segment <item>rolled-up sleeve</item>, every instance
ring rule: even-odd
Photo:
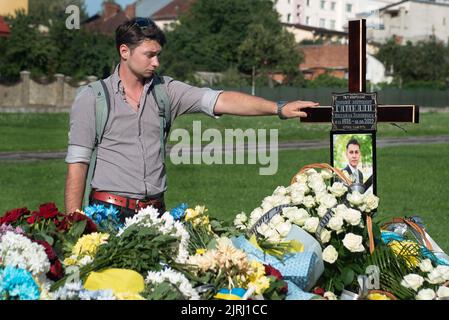
[[[71,109],[70,115],[70,119],[68,149],[66,159],[65,158],[66,163],[75,163],[80,162],[89,163],[91,154],[95,143],[95,97],[93,92],[94,91],[87,87],[77,95]]]
[[[219,90],[215,90],[208,88],[203,88],[195,87],[179,81],[174,80],[168,77],[164,77],[167,86],[167,90],[171,103],[172,113],[174,117],[187,113],[196,113],[201,112],[215,118],[219,118],[213,111],[219,96],[223,91]]]

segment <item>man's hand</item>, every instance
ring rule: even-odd
[[[82,203],[84,192],[86,177],[89,165],[84,163],[75,163],[71,164],[68,164],[67,171],[65,191],[65,213],[71,213],[82,208]]]
[[[281,111],[282,115],[288,118],[298,118],[296,117],[307,118],[307,113],[302,109],[308,108],[315,107],[319,105],[320,104],[310,101],[301,101],[297,101],[289,102],[283,107]]]

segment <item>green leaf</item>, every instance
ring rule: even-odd
[[[352,283],[354,279],[355,275],[354,271],[351,269],[347,267],[343,269],[341,275],[341,279],[344,285],[346,286]]]

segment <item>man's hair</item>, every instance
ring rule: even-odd
[[[127,45],[132,51],[141,44],[145,40],[153,40],[158,42],[163,47],[166,41],[165,36],[163,32],[152,20],[148,18],[143,18],[137,17],[123,23],[117,27],[115,34],[116,34],[116,47],[120,55],[120,46],[123,44]]]
[[[348,142],[346,146],[346,148],[347,150],[350,144],[351,146],[351,144],[359,146],[359,150],[360,149],[360,145],[358,141],[359,140],[354,139],[356,138],[351,138]]]

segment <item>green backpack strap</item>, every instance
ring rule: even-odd
[[[89,198],[92,188],[91,184],[96,165],[98,146],[102,139],[105,127],[108,119],[110,108],[110,98],[108,90],[104,81],[102,80],[101,80],[90,83],[88,86],[93,89],[96,98],[95,105],[95,111],[96,135],[94,148],[91,157],[87,174],[84,194],[83,205],[88,207],[89,203]]]
[[[166,141],[167,141],[171,125],[171,112],[170,101],[166,89],[163,78],[158,75],[155,75],[153,80],[154,82],[152,92],[154,98],[158,106],[159,111],[160,123],[160,134],[161,154],[162,160],[165,164],[166,152]]]

